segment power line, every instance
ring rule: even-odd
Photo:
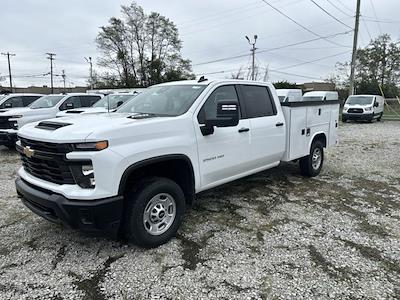
[[[337,35],[342,35],[350,33],[352,31],[347,31],[345,32],[339,33],[327,36],[324,36],[304,41],[288,44],[283,46],[266,49],[258,51],[257,53],[263,53],[278,50],[289,47],[303,44],[313,42],[319,40],[339,36]],[[239,58],[246,57],[249,55],[247,54],[242,54],[234,56],[228,57],[227,57],[209,61],[193,64],[193,66],[205,65],[208,64],[230,60]]]
[[[304,62],[292,65],[281,68],[279,68],[279,70],[283,70],[292,68],[308,64],[311,64],[320,61],[330,58],[331,58],[346,54],[351,53],[351,51],[344,51],[346,52],[342,52],[335,54],[331,55],[322,57],[320,58],[309,61],[304,61]]]
[[[332,44],[333,44],[346,47],[338,43],[331,41],[328,39],[318,34],[306,27],[301,24],[274,6],[265,0],[261,0],[265,3],[280,14],[288,19],[297,25],[313,35],[321,38]]]
[[[339,23],[348,28],[353,29],[353,28],[343,22],[334,16],[330,13],[317,3],[313,0],[309,0],[314,4],[321,10],[326,14],[335,20]]]
[[[330,0],[325,0],[329,3],[335,8],[342,13],[347,16],[352,18],[355,16],[351,15],[343,10],[335,4]]]
[[[375,7],[373,3],[374,2],[370,0],[371,5],[375,18],[378,19],[376,12]],[[381,36],[382,34],[382,30],[380,24],[380,22],[377,22],[378,27],[380,34]]]

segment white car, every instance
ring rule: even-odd
[[[175,235],[183,218],[186,207],[192,204],[197,193],[252,174],[277,166],[283,161],[299,161],[301,173],[306,176],[316,176],[320,173],[324,159],[324,148],[337,144],[337,130],[339,115],[339,101],[280,103],[274,88],[271,83],[237,80],[218,80],[212,81],[202,78],[198,81],[185,81],[166,83],[148,88],[112,114],[90,115],[74,118],[58,118],[29,124],[20,129],[16,146],[22,161],[16,182],[17,191],[23,203],[35,213],[50,221],[85,231],[109,233],[115,236],[120,232],[130,241],[145,247],[154,247],[166,242]]]
[[[303,101],[338,101],[338,92],[334,91],[313,91],[311,92],[306,92],[303,96]]]
[[[72,93],[68,94],[47,95],[40,98],[34,102],[28,107],[8,110],[0,114],[2,122],[0,129],[0,145],[2,145],[10,148],[14,147],[17,136],[18,129],[27,124],[38,121],[51,118],[55,118],[58,112],[76,107],[89,107],[101,99],[102,95],[93,95],[82,93]]]
[[[4,95],[0,96],[0,114],[8,110],[13,108],[26,107],[41,97],[45,95],[41,94],[27,94],[16,93],[12,94]]]
[[[378,121],[380,121],[383,115],[384,109],[384,97],[377,95],[354,95],[348,97],[344,105],[342,113],[342,121],[345,122],[348,120],[362,120],[371,122],[375,119]]]
[[[111,112],[115,111],[119,107],[131,99],[135,97],[138,93],[118,93],[114,94],[110,94],[106,96],[92,106],[90,107],[83,107],[65,111],[61,111],[57,113],[57,117],[74,116],[78,116],[90,114],[97,114]]]
[[[277,89],[276,91],[279,99],[281,103],[284,102],[298,102],[303,101],[302,90],[300,89]]]

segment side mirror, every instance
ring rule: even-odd
[[[208,118],[206,117],[205,121],[205,125],[201,127],[202,135],[209,135],[214,133],[214,127],[233,127],[238,125],[239,121],[239,103],[235,100],[222,100],[217,102],[217,111],[216,118]]]
[[[74,108],[74,104],[72,103],[66,103],[66,109],[68,110],[69,109],[73,109]]]
[[[120,107],[124,102],[123,101],[119,101],[117,104],[117,107]]]
[[[379,107],[379,102],[375,102],[374,105],[374,107]]]
[[[12,108],[12,103],[6,103],[4,107],[7,108]]]

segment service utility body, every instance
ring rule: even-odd
[[[18,172],[16,182],[17,192],[24,204],[34,212],[50,221],[85,231],[122,235],[130,241],[144,247],[154,247],[164,243],[174,236],[182,220],[186,208],[192,204],[197,193],[252,174],[277,166],[283,161],[299,161],[301,173],[306,176],[315,176],[319,174],[323,164],[325,148],[336,144],[339,109],[339,101],[317,101],[281,103],[271,83],[237,80],[209,80],[201,78],[197,81],[184,81],[161,84],[148,88],[120,108],[114,114],[91,115],[73,118],[65,117],[37,122],[26,125],[19,130],[17,146],[23,165]]]

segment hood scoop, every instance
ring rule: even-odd
[[[44,122],[40,122],[35,128],[47,130],[52,130],[52,131],[68,126],[73,124],[67,123],[63,123],[47,121],[42,121]]]
[[[70,110],[72,111],[67,111],[66,114],[80,114],[84,112],[80,110],[74,111]]]

